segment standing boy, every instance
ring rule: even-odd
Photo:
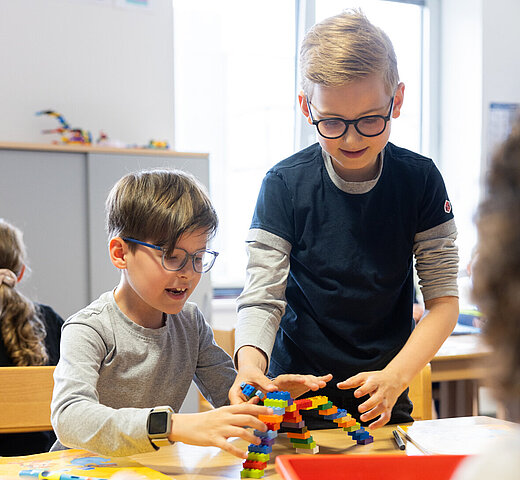
[[[399,117],[404,97],[404,85],[399,82],[395,53],[388,37],[359,11],[346,11],[315,25],[306,35],[300,53],[303,88],[298,100],[306,120],[317,127],[318,142],[276,165],[267,174],[262,184],[247,241],[249,258],[246,285],[238,301],[238,321],[235,359],[240,373],[232,390],[231,402],[239,402],[238,383],[245,380],[269,391],[275,388],[264,375],[268,367],[271,376],[290,371],[319,375],[330,372],[339,383],[326,387],[324,393],[336,404],[376,428],[388,423],[411,421],[411,406],[405,387],[433,356],[454,327],[458,314],[456,229],[448,196],[440,173],[430,159],[388,143],[391,119]],[[413,295],[412,255],[415,255],[427,313],[415,329],[412,313]],[[321,425],[308,418],[308,424],[317,429]]]
[[[106,203],[110,260],[121,272],[120,282],[113,291],[108,292],[66,321],[62,332],[60,361],[56,367],[51,419],[59,441],[53,448],[74,447],[112,456],[123,456],[150,451],[177,441],[198,445],[214,445],[242,458],[246,454],[226,440],[230,437],[240,437],[256,444],[258,440],[245,426],[265,430],[265,425],[255,416],[267,413],[270,409],[251,404],[227,406],[199,414],[178,414],[193,379],[203,394],[216,408],[226,404],[229,390],[236,376],[230,357],[214,343],[212,331],[195,304],[187,303],[202,275],[210,270],[218,254],[206,248],[217,227],[217,216],[204,190],[192,176],[178,171],[142,171],[126,175],[112,189]],[[324,385],[327,379],[289,375],[276,380],[282,388],[302,391]]]

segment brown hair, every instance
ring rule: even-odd
[[[487,179],[485,196],[479,208],[477,220],[479,238],[478,247],[478,255],[473,274],[473,292],[474,298],[485,317],[484,329],[487,342],[493,347],[496,373],[491,379],[494,383],[496,395],[503,400],[520,398],[520,201],[520,121],[514,127],[510,136],[493,157]]]
[[[382,75],[386,90],[389,95],[393,95],[398,84],[399,80],[396,57],[393,46],[388,36],[379,28],[373,25],[361,11],[356,9],[344,10],[341,14],[326,19],[314,25],[307,33],[302,43],[300,51],[300,63],[302,87],[306,95],[310,98],[315,84],[327,86],[340,86],[352,81],[367,77],[373,74],[378,74]]]
[[[0,328],[3,340],[7,353],[14,365],[18,366],[45,365],[48,360],[48,355],[44,341],[46,334],[45,326],[38,316],[38,310],[33,303],[18,291],[16,285],[12,286],[4,282],[0,284]],[[9,270],[19,277],[24,267],[26,254],[21,231],[4,220],[0,218],[0,268]]]
[[[151,170],[131,173],[120,179],[111,190],[106,201],[106,227],[109,237],[128,237],[151,242],[166,249],[170,253],[182,235],[202,229],[212,236],[217,229],[218,221],[216,213],[203,186],[190,174],[177,170]],[[128,247],[135,250],[135,245],[131,242]]]

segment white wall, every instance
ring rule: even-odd
[[[482,31],[483,37],[483,90],[482,95],[483,117],[483,124],[486,128],[489,124],[489,105],[494,102],[505,103],[520,103],[520,57],[518,50],[520,43],[520,2],[516,0],[483,0],[483,27]],[[489,148],[489,139],[485,134],[482,139],[483,167],[485,167]]]
[[[440,11],[441,15],[440,84],[440,163],[454,209],[459,234],[458,243],[462,269],[468,261],[476,239],[473,218],[478,199],[480,176],[482,122],[482,83],[483,79],[482,58],[482,0],[442,0]]]
[[[476,234],[474,226],[474,215],[478,204],[489,147],[488,130],[488,116],[489,106],[491,102],[520,103],[520,57],[517,50],[520,43],[520,2],[516,0],[440,0],[441,19],[440,126],[440,163],[454,207],[459,234],[459,243],[462,269],[469,260],[472,248],[476,242]]]
[[[128,143],[142,145],[152,139],[173,141],[173,43],[172,8],[170,0],[150,0],[151,9],[121,8],[115,0],[0,0],[0,141],[25,141],[49,143],[56,135],[41,135],[41,129],[58,127],[58,122],[52,118],[35,116],[35,111],[53,109],[64,115],[71,126],[90,130],[96,139],[101,128],[112,138]]]

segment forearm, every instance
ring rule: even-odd
[[[457,321],[459,308],[457,297],[440,297],[426,302],[427,313],[418,324],[401,350],[387,366],[385,370],[396,373],[398,378],[402,381],[403,390],[426,364],[433,358],[440,347],[451,333]]]
[[[267,355],[261,350],[252,346],[248,346],[246,345],[239,349],[236,355],[237,362],[237,368],[239,371],[246,366],[257,368],[265,373],[267,369],[268,362]]]

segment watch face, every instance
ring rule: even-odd
[[[148,431],[149,435],[162,434],[166,433],[168,430],[168,424],[167,426],[168,418],[168,412],[152,412],[149,417],[149,422]]]

